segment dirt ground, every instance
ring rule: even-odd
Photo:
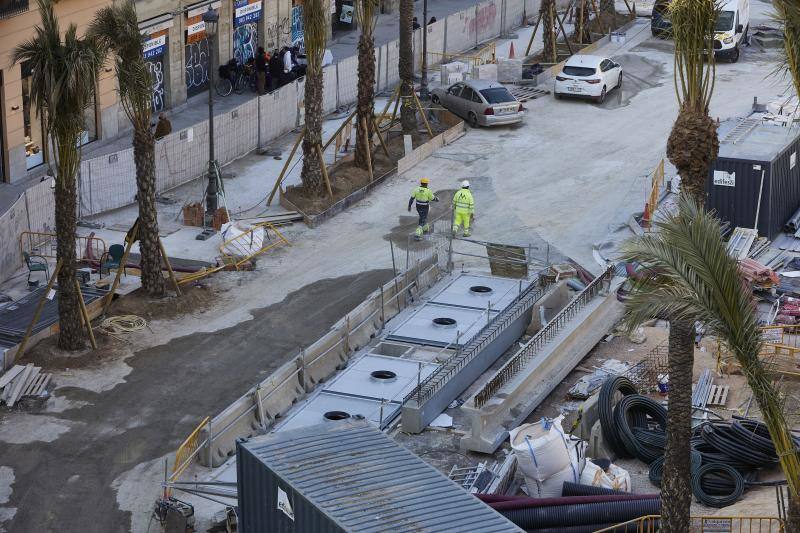
[[[351,155],[331,166],[328,170],[333,197],[325,196],[321,197],[315,193],[310,193],[301,186],[287,187],[285,194],[288,200],[302,211],[308,214],[318,214],[324,211],[330,206],[370,183],[369,172],[354,165]],[[389,153],[388,158],[380,146],[376,147],[372,161],[374,179],[396,170],[397,161],[405,155],[403,136],[398,132],[390,132],[389,137],[386,142]],[[427,133],[412,136],[413,145],[417,147],[431,138]],[[432,123],[431,127],[435,136],[439,134],[443,129]]]

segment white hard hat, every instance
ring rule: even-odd
[[[470,186],[470,184],[468,180],[463,180],[461,184],[462,188],[469,188]]]

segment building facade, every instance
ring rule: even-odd
[[[40,174],[44,174],[49,157],[43,133],[42,120],[30,98],[31,86],[30,67],[25,64],[13,64],[12,57],[14,48],[34,34],[34,27],[40,24],[40,16],[35,0],[0,0],[0,181],[9,183]],[[115,137],[118,133],[118,105],[115,76],[110,63],[101,71],[95,92],[93,105],[86,110],[86,127],[81,142],[87,144],[102,138]],[[54,5],[63,32],[71,24],[75,24],[80,34],[84,32],[98,9],[109,4],[111,0],[62,0]]]
[[[136,0],[136,6],[140,30],[143,36],[143,53],[153,77],[152,107],[154,112],[182,108],[191,97],[208,91],[210,61],[212,53],[215,67],[233,58],[245,63],[261,45],[268,51],[287,45],[303,43],[302,0]],[[0,100],[0,128],[2,139],[0,182],[12,182],[45,173],[48,156],[45,150],[40,118],[32,108],[28,97],[30,77],[25,65],[13,65],[11,59],[14,47],[29,37],[40,19],[34,0],[0,0],[0,80],[2,84],[2,96]],[[118,103],[117,84],[110,62],[101,73],[93,109],[87,110],[87,127],[83,141],[87,143],[100,139],[111,139],[128,131],[131,126]],[[112,0],[60,0],[55,7],[63,28],[73,21],[82,32],[87,26],[97,9],[109,4]],[[218,31],[212,46],[206,34],[202,16],[210,6],[218,11],[219,17]],[[337,2],[328,0],[325,5],[335,9]]]

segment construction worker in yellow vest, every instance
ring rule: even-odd
[[[427,222],[429,210],[429,205],[431,201],[438,202],[439,200],[428,187],[429,183],[429,179],[425,177],[420,180],[420,185],[413,189],[408,204],[408,211],[411,211],[412,204],[416,202],[416,207],[419,217],[418,222],[418,226],[415,231],[415,240],[421,240],[423,233],[428,232],[430,228]]]
[[[465,179],[462,183],[462,188],[455,193],[453,200],[454,214],[453,231],[454,235],[457,234],[461,226],[464,226],[463,237],[470,237],[470,226],[471,222],[474,217],[474,201],[470,189],[470,183]]]

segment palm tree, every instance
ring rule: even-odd
[[[32,74],[31,98],[43,119],[46,136],[53,144],[55,169],[55,220],[57,240],[57,257],[61,264],[58,276],[59,348],[75,351],[83,346],[76,277],[76,177],[80,163],[80,138],[85,126],[84,111],[93,101],[99,72],[104,60],[103,48],[91,39],[82,39],[77,36],[77,27],[71,23],[62,37],[52,0],[37,0],[42,24],[35,27],[33,37],[17,46],[13,52],[13,63],[25,62],[30,65]]]
[[[543,49],[543,57],[546,63],[557,63],[557,52],[556,11],[555,0],[542,0],[540,7],[540,17],[542,29]]]
[[[323,82],[322,61],[325,49],[327,32],[326,27],[326,13],[322,0],[304,0],[303,7],[304,39],[307,64],[304,99],[305,113],[305,132],[302,145],[303,153],[303,164],[301,174],[301,178],[304,188],[311,193],[320,194],[324,191],[324,182],[322,168],[323,162],[319,148],[322,144],[323,98]]]
[[[141,280],[143,289],[152,296],[162,296],[166,287],[162,273],[156,204],[155,139],[150,127],[152,117],[151,98],[153,81],[142,54],[143,37],[139,30],[134,2],[128,0],[101,9],[97,12],[87,34],[103,45],[106,50],[114,53],[121,105],[133,126],[133,144],[139,214],[138,236],[140,240],[141,266]]]
[[[354,159],[355,165],[365,170],[369,170],[369,156],[367,152],[370,148],[369,136],[369,128],[373,121],[374,105],[375,67],[374,38],[374,31],[377,20],[377,6],[375,0],[358,0],[356,4],[356,18],[361,31],[358,44],[358,77],[357,100],[357,126],[356,145]]]
[[[712,163],[717,156],[719,144],[714,121],[707,115],[713,90],[715,69],[713,55],[704,51],[713,49],[714,30],[719,9],[718,0],[672,0],[669,11],[675,45],[674,62],[674,80],[680,110],[667,142],[667,156],[677,169],[681,179],[682,190],[700,205],[704,204],[705,182]],[[670,389],[665,456],[662,486],[662,529],[668,533],[681,533],[690,530],[691,480],[690,446],[691,429],[691,391],[694,356],[694,321],[670,316],[670,331],[668,353],[668,368],[670,379]]]
[[[775,9],[775,18],[781,25],[784,37],[785,69],[790,75],[796,94],[800,94],[800,6],[794,0],[773,0],[773,5]],[[787,519],[787,530],[793,533],[800,533],[800,487],[795,483],[790,483],[791,496],[789,500],[789,509]]]
[[[788,531],[798,532],[797,496],[800,492],[800,451],[796,447],[782,408],[783,396],[773,384],[759,357],[762,341],[757,312],[750,289],[743,281],[736,261],[729,256],[721,236],[719,219],[706,211],[693,197],[682,195],[677,215],[656,223],[658,232],[645,235],[627,243],[625,249],[626,259],[640,263],[653,277],[642,276],[626,304],[627,321],[630,327],[656,316],[670,315],[676,323],[692,323],[697,320],[704,323],[709,333],[724,341],[739,363],[768,428],[791,492]],[[670,369],[670,410],[672,410],[674,379]],[[680,483],[690,495],[688,479]]]
[[[402,130],[404,134],[414,134],[417,130],[416,105],[414,101],[413,60],[413,22],[414,0],[400,0],[399,13],[399,53],[398,68],[400,80],[401,116]]]

